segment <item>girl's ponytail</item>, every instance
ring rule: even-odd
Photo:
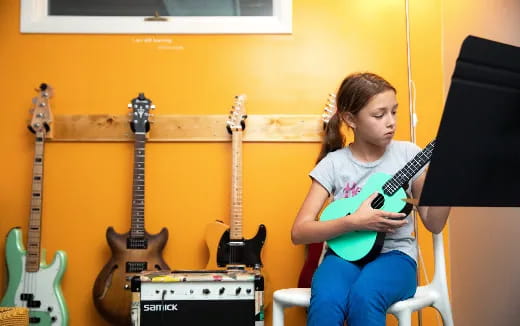
[[[338,112],[336,112],[325,126],[322,145],[321,150],[316,163],[319,163],[328,153],[336,150],[342,148],[345,144],[345,136],[341,132],[341,128],[343,123],[339,116]]]

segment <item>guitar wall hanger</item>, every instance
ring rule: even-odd
[[[128,125],[128,115],[120,115],[98,114],[96,115],[55,115],[53,125],[54,133],[53,137],[47,140],[54,142],[128,142],[133,141],[133,134]],[[323,127],[322,115],[317,114],[299,115],[279,114],[273,115],[247,115],[248,126],[243,135],[243,142],[321,142]],[[153,127],[147,135],[149,142],[224,142],[231,141],[231,136],[226,129],[226,115],[157,115],[152,119]]]

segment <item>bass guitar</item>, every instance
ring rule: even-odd
[[[146,232],[144,225],[145,171],[145,153],[146,133],[150,130],[149,111],[155,107],[141,92],[138,97],[134,98],[128,106],[131,110],[130,126],[135,135],[133,187],[131,225],[130,231],[124,234],[116,233],[112,227],[108,228],[106,234],[107,241],[112,252],[111,258],[98,275],[93,288],[93,298],[96,308],[105,319],[114,325],[131,325],[131,306],[132,298],[130,288],[130,282],[132,277],[145,270],[169,270],[168,266],[162,257],[162,252],[168,238],[168,232],[165,227],[157,234],[153,235]]]
[[[245,126],[245,119],[247,118],[243,104],[245,98],[244,94],[236,97],[231,113],[227,121],[227,130],[232,136],[232,163],[231,202],[230,227],[221,221],[215,221],[207,226],[205,235],[206,243],[210,253],[206,269],[215,269],[219,267],[235,268],[252,267],[260,268],[262,266],[261,255],[261,250],[266,238],[266,230],[265,225],[261,224],[258,229],[257,234],[251,239],[244,239],[242,231],[242,137]]]
[[[404,213],[407,215],[412,211],[412,205],[404,201],[407,197],[404,187],[418,171],[429,162],[435,145],[435,140],[433,140],[398,172],[393,176],[383,173],[376,173],[370,176],[362,190],[354,197],[335,200],[325,208],[320,217],[321,222],[336,219],[350,214],[356,211],[363,201],[375,192],[379,193],[371,203],[371,207],[375,209],[381,209],[386,211]],[[327,241],[328,246],[339,256],[346,260],[354,262],[370,261],[378,255],[382,249],[386,232],[366,231],[355,231],[343,234]]]
[[[68,312],[61,289],[60,283],[65,270],[67,261],[65,252],[57,251],[51,264],[47,265],[45,261],[45,250],[41,249],[41,237],[43,190],[44,144],[46,135],[50,130],[52,115],[48,99],[52,96],[52,89],[45,84],[41,84],[38,96],[33,99],[32,119],[28,127],[35,135],[35,148],[33,165],[32,188],[32,194],[26,250],[23,245],[21,228],[14,228],[8,233],[6,243],[6,259],[8,274],[8,284],[6,293],[0,303],[4,307],[28,307],[30,317],[29,324],[46,326],[53,325],[68,325]]]

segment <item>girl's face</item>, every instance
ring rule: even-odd
[[[387,90],[372,97],[366,105],[356,114],[347,113],[345,117],[348,125],[353,128],[356,140],[369,143],[378,146],[385,146],[389,144],[394,135],[396,127],[396,114],[398,105],[395,92],[392,90]]]

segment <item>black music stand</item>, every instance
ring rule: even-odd
[[[472,36],[468,36],[464,41],[455,67],[443,114],[437,135],[435,148],[427,174],[419,204],[427,206],[466,206],[513,207],[520,206],[520,47],[513,46]]]

